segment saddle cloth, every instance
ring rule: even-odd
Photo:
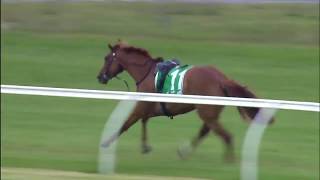
[[[162,79],[163,82],[159,82],[161,81],[160,73],[162,72],[157,71],[155,78],[155,86],[157,90],[157,92],[159,92],[167,94],[182,94],[183,92],[183,82],[185,74],[192,66],[188,65],[183,65],[185,66],[177,66],[171,69],[165,77],[163,81]],[[159,83],[163,83],[161,87],[163,88],[161,89],[157,89],[158,86],[159,88]]]

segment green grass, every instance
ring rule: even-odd
[[[166,58],[177,57],[184,63],[198,65],[214,65],[231,77],[254,90],[260,97],[264,98],[319,102],[319,80],[318,9],[313,5],[291,4],[245,5],[197,5],[130,3],[76,3],[32,3],[30,4],[2,4],[1,21],[6,27],[1,29],[1,59],[1,84],[11,84],[94,89],[125,90],[125,85],[120,81],[114,80],[106,87],[98,84],[95,78],[107,51],[107,42],[114,42],[119,38],[126,40],[131,44],[148,49],[153,56],[162,56]],[[1,167],[9,167],[38,168],[77,171],[96,173],[99,140],[105,122],[115,106],[117,101],[29,96],[1,95]],[[180,161],[175,152],[180,143],[193,137],[201,124],[195,113],[190,113],[171,120],[164,118],[156,118],[149,123],[150,137],[154,150],[150,155],[140,155],[140,124],[136,125],[121,137],[118,152],[117,173],[135,175],[152,175],[226,179],[239,179],[239,161],[233,164],[227,164],[222,161],[223,147],[220,140],[211,135],[188,161]],[[283,110],[278,112],[276,124],[267,129],[260,151],[260,179],[319,179],[319,113]],[[247,124],[242,121],[234,108],[227,107],[220,120],[235,137],[237,158],[239,158],[241,147]],[[126,73],[122,77],[129,80],[132,92],[135,85]]]

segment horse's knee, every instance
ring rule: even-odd
[[[218,124],[215,124],[213,127],[213,129],[214,133],[222,138],[227,145],[231,146],[233,143],[233,138],[231,134],[227,132],[224,128],[220,127],[222,126]]]

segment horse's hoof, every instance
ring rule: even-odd
[[[186,160],[188,156],[183,150],[179,149],[178,148],[177,153],[178,155],[181,160]]]
[[[147,154],[152,151],[152,147],[148,145],[144,145],[146,146],[142,146],[141,154],[142,153],[143,154]]]
[[[180,158],[180,159],[185,160],[188,158],[193,151],[190,145],[191,144],[185,144],[181,146],[180,146],[177,151],[177,153]]]

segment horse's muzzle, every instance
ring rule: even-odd
[[[99,82],[99,83],[103,84],[107,84],[110,78],[105,74],[100,74],[97,78]]]

